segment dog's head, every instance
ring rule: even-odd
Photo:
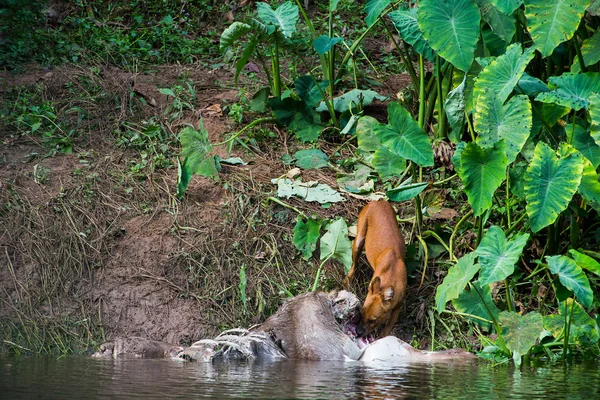
[[[366,336],[372,333],[378,327],[385,324],[390,317],[390,315],[397,302],[397,295],[393,286],[387,286],[383,285],[379,276],[375,276],[372,280],[370,284],[368,293],[362,309],[362,327],[364,331],[361,336]]]

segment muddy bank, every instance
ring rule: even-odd
[[[4,351],[28,352],[92,349],[116,337],[137,337],[177,344],[189,344],[201,337],[212,337],[224,329],[255,324],[272,314],[286,297],[309,291],[318,263],[316,259],[304,262],[291,242],[297,213],[265,200],[276,191],[270,180],[289,170],[280,158],[302,147],[274,126],[264,127],[272,132],[272,137],[249,143],[252,147],[235,149],[232,153],[250,163],[244,166],[224,166],[218,182],[194,176],[183,202],[175,199],[176,179],[177,134],[181,127],[203,120],[211,141],[220,141],[237,128],[226,112],[238,98],[238,90],[229,86],[231,71],[160,66],[147,73],[133,73],[100,66],[92,68],[64,67],[50,71],[35,69],[24,75],[2,74],[2,102],[11,104],[28,89],[44,101],[50,101],[66,124],[77,123],[78,134],[73,141],[72,154],[51,153],[46,143],[32,135],[19,134],[11,124],[0,125],[0,317]],[[168,137],[165,166],[150,163],[147,149],[123,145],[123,138],[132,126],[144,126],[150,121],[159,121]],[[307,214],[330,218],[341,216],[352,222],[364,203],[351,198],[327,209],[292,198],[288,203]],[[432,291],[420,291],[415,285],[405,315],[404,338],[411,340],[415,332],[426,328],[423,296],[432,297]],[[189,81],[194,90],[194,105],[172,118],[172,100],[159,92],[160,88],[177,86]],[[326,265],[320,284],[323,291],[341,287],[343,267],[333,261]],[[336,186],[334,171],[303,171],[303,180],[316,180]],[[366,267],[355,280],[354,291],[363,297],[370,274]],[[246,308],[242,304],[239,286],[242,265],[247,273]],[[76,107],[85,110],[85,119],[73,122],[68,111]],[[400,79],[391,79],[389,89],[391,94]],[[225,157],[224,148],[216,151]]]

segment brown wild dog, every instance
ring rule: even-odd
[[[374,271],[372,280],[369,285],[368,293],[362,308],[362,320],[363,336],[369,335],[377,328],[382,325],[381,337],[388,336],[397,322],[401,307],[406,294],[407,282],[407,273],[405,264],[406,248],[404,239],[397,224],[395,211],[387,201],[380,200],[371,202],[365,206],[358,216],[357,233],[352,248],[352,266],[344,282],[346,288],[353,279],[357,262],[364,246],[367,259]]]

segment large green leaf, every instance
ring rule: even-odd
[[[572,136],[572,145],[584,155],[592,164],[596,169],[600,164],[600,146],[595,142],[590,133],[591,132],[576,124],[568,124],[564,127],[568,138]]]
[[[539,50],[543,57],[549,56],[558,45],[564,41],[569,40],[573,35],[586,9],[590,5],[590,0],[525,0],[525,14],[527,18],[527,26],[534,43],[534,47]]]
[[[208,139],[208,133],[203,126],[202,120],[200,120],[198,130],[191,127],[186,127],[180,132],[179,137],[182,147],[181,154],[184,160],[178,164],[178,197],[181,198],[185,192],[194,173],[205,177],[214,178],[218,177],[218,164],[212,152],[212,146]]]
[[[433,62],[435,58],[435,53],[425,39],[418,25],[417,16],[418,9],[416,8],[404,9],[399,9],[390,13],[389,16],[394,24],[400,35],[405,42],[412,46],[417,53],[422,55],[430,61]]]
[[[499,315],[499,321],[502,326],[502,336],[508,349],[512,352],[521,356],[526,355],[529,351],[536,343],[543,329],[542,316],[536,312],[531,312],[524,316],[521,316],[514,312],[503,311]]]
[[[380,146],[375,152],[372,160],[372,164],[380,177],[384,181],[399,175],[406,169],[406,160],[398,155],[392,152],[386,146]]]
[[[326,35],[322,35],[318,37],[313,41],[313,46],[316,52],[321,55],[326,53],[338,43],[343,42],[343,38],[338,37],[334,37],[330,38],[330,37]]]
[[[312,76],[308,75],[304,75],[297,78],[295,82],[295,86],[296,92],[298,96],[307,106],[311,108],[315,108],[323,99],[323,95],[324,91],[328,84],[328,82],[326,81],[316,83]]]
[[[591,93],[595,94],[600,91],[600,73],[594,72],[587,73],[577,74],[566,73],[560,76],[554,76],[549,78],[549,82],[555,89],[549,92],[541,93],[537,95],[536,100],[546,103],[554,103],[559,105],[577,110],[590,107]]]
[[[600,277],[600,263],[591,257],[588,256],[573,249],[570,249],[569,252],[573,257],[578,266],[591,272]]]
[[[346,223],[342,217],[335,221],[336,222],[331,223],[326,233],[321,237],[320,246],[320,259],[323,260],[328,257],[339,260],[344,265],[346,274],[348,273],[352,265],[352,244],[348,237],[348,231]]]
[[[514,16],[503,13],[488,0],[476,0],[481,12],[482,17],[489,25],[494,33],[506,43],[510,43],[515,33],[515,18]]]
[[[559,158],[555,152],[543,142],[539,142],[535,149],[533,158],[525,174],[526,211],[529,216],[532,230],[536,232],[554,222],[558,216],[568,205],[573,195],[579,186],[583,169],[583,158],[579,152],[572,152]]]
[[[523,52],[520,44],[516,43],[508,47],[505,53],[489,63],[481,72],[474,82],[473,102],[476,106],[481,100],[489,104],[495,97],[499,103],[504,103],[515,87],[523,75],[525,69],[530,61],[534,57],[534,52],[532,48],[527,49]]]
[[[480,11],[473,0],[420,0],[418,14],[418,23],[423,35],[433,49],[442,57],[450,62],[457,68],[465,72],[469,70],[474,58],[474,54],[480,34]]]
[[[238,82],[239,75],[246,65],[248,61],[255,49],[258,43],[258,39],[255,37],[250,40],[246,46],[240,58],[236,63],[236,69],[235,71],[234,82],[236,86]]]
[[[327,155],[323,151],[319,149],[308,149],[304,150],[300,150],[295,153],[294,157],[296,160],[296,166],[303,169],[317,169],[327,167],[329,166],[328,159]]]
[[[289,97],[282,99],[278,97],[269,99],[269,103],[279,123],[288,126],[296,135],[299,140],[306,142],[317,140],[323,127],[320,122],[320,117],[305,101],[296,99]]]
[[[461,258],[456,265],[449,268],[448,273],[441,284],[437,288],[435,298],[437,311],[441,313],[444,309],[448,301],[455,299],[463,292],[467,284],[476,274],[480,267],[478,264],[474,264],[475,257],[475,253],[469,253]]]
[[[535,96],[541,92],[546,92],[550,91],[547,85],[539,79],[528,74],[524,73],[520,79],[517,84],[517,89],[520,93],[525,94],[532,97]]]
[[[233,22],[229,27],[225,29],[221,35],[220,40],[220,49],[222,53],[231,46],[238,39],[247,33],[251,30],[251,26],[247,24],[239,22]]]
[[[467,143],[460,156],[460,167],[458,172],[465,186],[465,191],[468,197],[468,200],[474,211],[475,216],[479,216],[484,212],[491,207],[493,194],[503,181],[505,177],[505,173],[508,162],[505,152],[506,152],[505,141],[501,140],[493,145],[491,148],[482,148],[475,143]]]
[[[573,299],[569,298],[563,302],[559,302],[559,309],[558,314],[547,315],[543,317],[543,322],[544,328],[550,332],[554,338],[559,338],[563,336],[565,332],[565,316],[570,317],[569,340],[570,343],[576,343],[586,345],[590,343],[597,343],[599,339],[599,333],[596,329],[594,320],[588,315],[583,307]]]
[[[464,291],[455,299],[451,301],[457,311],[471,315],[477,316],[489,320],[496,319],[500,311],[494,303],[492,299],[490,285],[481,283],[480,281],[471,282],[473,287],[468,291]],[[480,320],[472,318],[472,322],[476,323],[485,328],[483,329],[489,330],[491,324]]]
[[[276,29],[286,37],[291,37],[292,34],[296,32],[296,25],[299,18],[299,8],[290,1],[287,1],[279,6],[277,9],[273,10],[269,4],[261,2],[257,3],[257,13],[258,17],[267,26],[270,34]]]
[[[353,89],[346,93],[333,99],[333,103],[335,111],[342,113],[351,109],[356,109],[360,104],[364,107],[370,105],[375,100],[383,101],[387,100],[387,97],[383,96],[372,90]],[[321,102],[315,111],[322,112],[328,110],[325,102]]]
[[[597,63],[600,59],[600,32],[596,31],[590,38],[584,40],[581,47],[581,51],[585,65],[590,66]]]
[[[457,143],[462,135],[462,131],[465,118],[465,104],[466,102],[465,93],[467,78],[465,73],[465,77],[461,83],[451,91],[448,94],[444,103],[444,108],[449,123],[452,129],[452,133],[448,136],[453,143]]]
[[[410,200],[416,196],[424,190],[429,184],[429,182],[422,182],[412,183],[410,178],[399,186],[386,192],[388,199],[395,202],[400,202]]]
[[[503,105],[492,97],[489,102],[485,101],[479,101],[476,106],[476,113],[474,119],[475,129],[479,135],[476,142],[484,147],[489,147],[500,140],[504,139],[506,144],[506,153],[509,163],[513,163],[530,135],[532,124],[532,117],[531,104],[527,95],[518,95],[511,98],[507,103]]]
[[[589,97],[589,101],[590,105],[589,107],[589,111],[591,118],[591,135],[594,140],[596,144],[600,146],[600,94],[596,93],[592,93]]]
[[[369,152],[373,152],[377,150],[381,147],[381,143],[377,136],[376,136],[374,132],[375,128],[379,123],[374,117],[368,116],[364,116],[359,119],[356,128],[356,132],[358,144],[359,149],[363,151]]]
[[[599,176],[595,169],[589,160],[585,159],[584,162],[584,166],[580,185],[578,190],[584,199],[595,209],[600,212],[600,185]]]
[[[302,253],[302,259],[309,260],[316,248],[316,244],[320,235],[320,231],[321,223],[314,219],[308,218],[306,222],[301,218],[299,218],[294,228],[293,242],[295,247]]]
[[[366,20],[367,26],[371,26],[379,16],[390,4],[392,0],[367,0],[365,6],[365,10],[367,14]]]
[[[565,287],[573,292],[575,296],[583,306],[589,308],[592,304],[594,296],[588,279],[583,270],[579,267],[575,261],[565,256],[547,256],[546,259],[550,268],[551,273],[558,275],[560,281]]]
[[[505,14],[512,14],[523,2],[523,0],[490,0],[490,2],[502,12]]]
[[[529,237],[529,234],[518,234],[512,239],[507,241],[504,231],[499,226],[491,226],[482,239],[476,250],[481,266],[479,274],[479,281],[483,284],[488,284],[503,280],[509,276],[514,272],[514,265],[518,260]]]
[[[402,107],[398,102],[393,102],[388,105],[388,125],[381,124],[375,127],[375,132],[381,143],[391,151],[399,156],[413,161],[421,166],[433,166],[433,152],[427,135],[418,125],[407,110]]]

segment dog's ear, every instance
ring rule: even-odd
[[[372,294],[380,292],[381,288],[381,282],[380,277],[376,276],[378,277],[373,278],[372,283],[371,281],[370,290]]]
[[[390,301],[392,300],[394,295],[394,291],[392,287],[388,287],[383,291],[383,295],[384,301]]]

